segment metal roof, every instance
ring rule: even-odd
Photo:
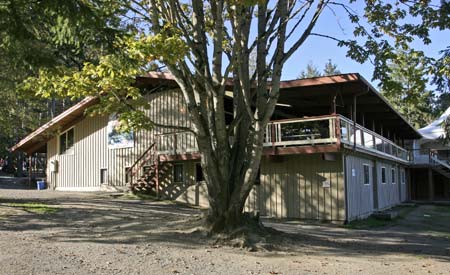
[[[382,122],[387,128],[399,132],[398,137],[402,137],[411,139],[420,138],[421,136],[387,101],[384,97],[373,88],[363,77],[356,73],[347,74],[286,81],[280,83],[280,92],[279,103],[292,106],[297,113],[319,114],[326,111],[330,106],[330,101],[333,96],[336,96],[338,103],[348,107],[351,103],[350,98],[357,94],[357,111],[362,110],[368,120],[376,120]],[[73,125],[84,117],[85,110],[89,107],[99,102],[97,97],[88,97],[78,103],[35,130],[11,148],[12,151],[21,151],[29,153],[45,149],[45,144],[57,131],[65,129]],[[169,73],[152,72],[147,75],[136,77],[136,85],[140,87],[155,87],[159,86],[178,87],[173,76]],[[340,104],[338,108],[343,108]]]

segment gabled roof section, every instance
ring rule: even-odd
[[[87,97],[81,101],[38,128],[20,141],[10,149],[12,152],[16,151],[20,151],[28,153],[43,151],[45,152],[45,146],[47,141],[53,137],[55,132],[58,130],[67,128],[73,125],[85,116],[84,115],[87,108],[98,103],[98,97]],[[151,72],[144,76],[136,77],[136,85],[140,87],[149,86],[155,87],[160,86],[178,87],[172,74],[161,72]]]
[[[68,109],[57,116],[28,135],[15,145],[11,149],[11,151],[21,151],[29,153],[36,152],[51,138],[53,133],[59,129],[63,129],[72,125],[77,121],[84,116],[85,110],[89,107],[97,103],[98,99],[95,97],[87,97]]]

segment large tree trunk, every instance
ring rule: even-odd
[[[174,64],[166,64],[181,89],[192,120],[193,130],[196,134],[199,151],[202,158],[201,162],[207,185],[210,206],[206,220],[211,232],[230,232],[248,222],[242,217],[246,200],[254,184],[259,168],[263,147],[264,131],[274,111],[279,94],[281,74],[285,62],[303,43],[309,35],[324,7],[324,0],[302,2],[281,0],[272,5],[267,1],[259,1],[252,3],[245,1],[192,1],[191,9],[186,13],[177,0],[150,0],[150,15],[153,33],[169,35],[180,33],[189,49],[189,54]],[[315,4],[314,13],[303,33],[292,41],[290,48],[285,48],[286,40],[301,26],[300,22]],[[233,74],[232,86],[233,118],[230,124],[226,125],[226,114],[231,108],[225,111],[226,88],[230,87],[228,77]],[[249,63],[251,52],[256,49],[256,71],[251,73]],[[252,40],[251,28],[252,22],[257,24],[257,38]],[[287,31],[289,20],[299,16],[300,20]],[[223,65],[224,55],[228,60],[228,65]],[[177,31],[171,31],[170,27],[175,27]],[[211,57],[207,52],[212,49]],[[269,74],[272,80],[268,83]]]

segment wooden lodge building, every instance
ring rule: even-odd
[[[259,182],[249,196],[245,211],[260,211],[260,215],[281,218],[306,219],[336,221],[349,221],[365,217],[378,210],[386,209],[411,198],[411,154],[404,146],[422,137],[361,75],[355,73],[282,82],[278,106],[267,129]],[[51,189],[70,191],[96,191],[106,189],[134,189],[150,190],[165,198],[178,200],[207,207],[206,188],[202,176],[195,136],[189,132],[178,132],[156,127],[150,131],[143,130],[128,134],[115,132],[115,116],[85,116],[85,110],[97,102],[96,98],[86,98],[33,132],[11,149],[25,152],[29,155],[39,152],[47,153],[46,182]],[[155,91],[146,95],[152,107],[146,111],[149,118],[160,124],[184,126],[189,127],[191,123],[181,94],[171,75],[162,73],[152,73],[145,77],[137,78],[141,86]]]

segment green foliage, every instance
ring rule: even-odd
[[[330,58],[326,64],[323,72],[324,76],[329,76],[334,75],[341,74],[340,70],[337,69],[337,64],[332,63],[332,61]]]
[[[74,70],[80,68],[85,61],[95,62],[99,55],[106,54],[113,51],[112,43],[115,37],[121,35],[126,26],[121,23],[121,14],[120,7],[116,1],[104,0],[72,0],[68,1],[50,0],[35,1],[17,0],[5,0],[0,2],[0,68],[0,92],[2,99],[0,106],[1,110],[8,110],[5,115],[0,117],[0,156],[8,155],[8,149],[22,137],[70,105],[71,100],[64,98],[56,99],[50,83],[53,73],[62,74],[61,70]],[[23,93],[16,88],[27,78],[41,74],[46,76],[49,82],[45,87],[50,95],[45,98],[36,97],[34,93]],[[37,87],[40,93],[44,93],[44,87]]]
[[[300,75],[298,77],[299,79],[308,78],[318,77],[323,76],[327,76],[339,74],[342,73],[337,69],[337,65],[333,63],[331,59],[329,59],[325,65],[322,74],[319,70],[313,63],[311,60],[307,65],[306,69],[301,71]]]
[[[397,59],[389,65],[389,77],[380,83],[382,93],[399,112],[416,128],[420,128],[428,124],[433,118],[433,92],[426,89],[426,85],[428,81],[427,75],[426,60],[422,52],[410,51],[399,51],[397,54]]]
[[[136,76],[145,74],[149,64],[156,61],[175,63],[186,56],[188,50],[184,42],[177,36],[169,36],[165,33],[152,36],[141,36],[137,38],[131,37],[118,39],[115,45],[122,50],[114,54],[101,56],[97,63],[85,62],[80,70],[62,67],[58,67],[52,70],[41,69],[38,76],[26,79],[21,86],[21,90],[25,92],[34,92],[37,96],[45,98],[55,97],[68,97],[74,100],[90,96],[98,96],[101,102],[89,110],[91,115],[108,114],[115,113],[119,114],[120,130],[127,131],[131,129],[151,128],[153,124],[146,116],[143,110],[149,107],[148,102],[143,96],[139,88],[134,85]]]
[[[300,75],[297,77],[300,79],[318,77],[322,76],[322,75],[316,66],[310,61],[307,65],[306,69],[301,71]]]
[[[35,203],[31,202],[33,203],[6,203],[3,205],[10,207],[17,207],[31,213],[42,214],[50,214],[55,213],[60,209],[45,204],[39,203]]]

